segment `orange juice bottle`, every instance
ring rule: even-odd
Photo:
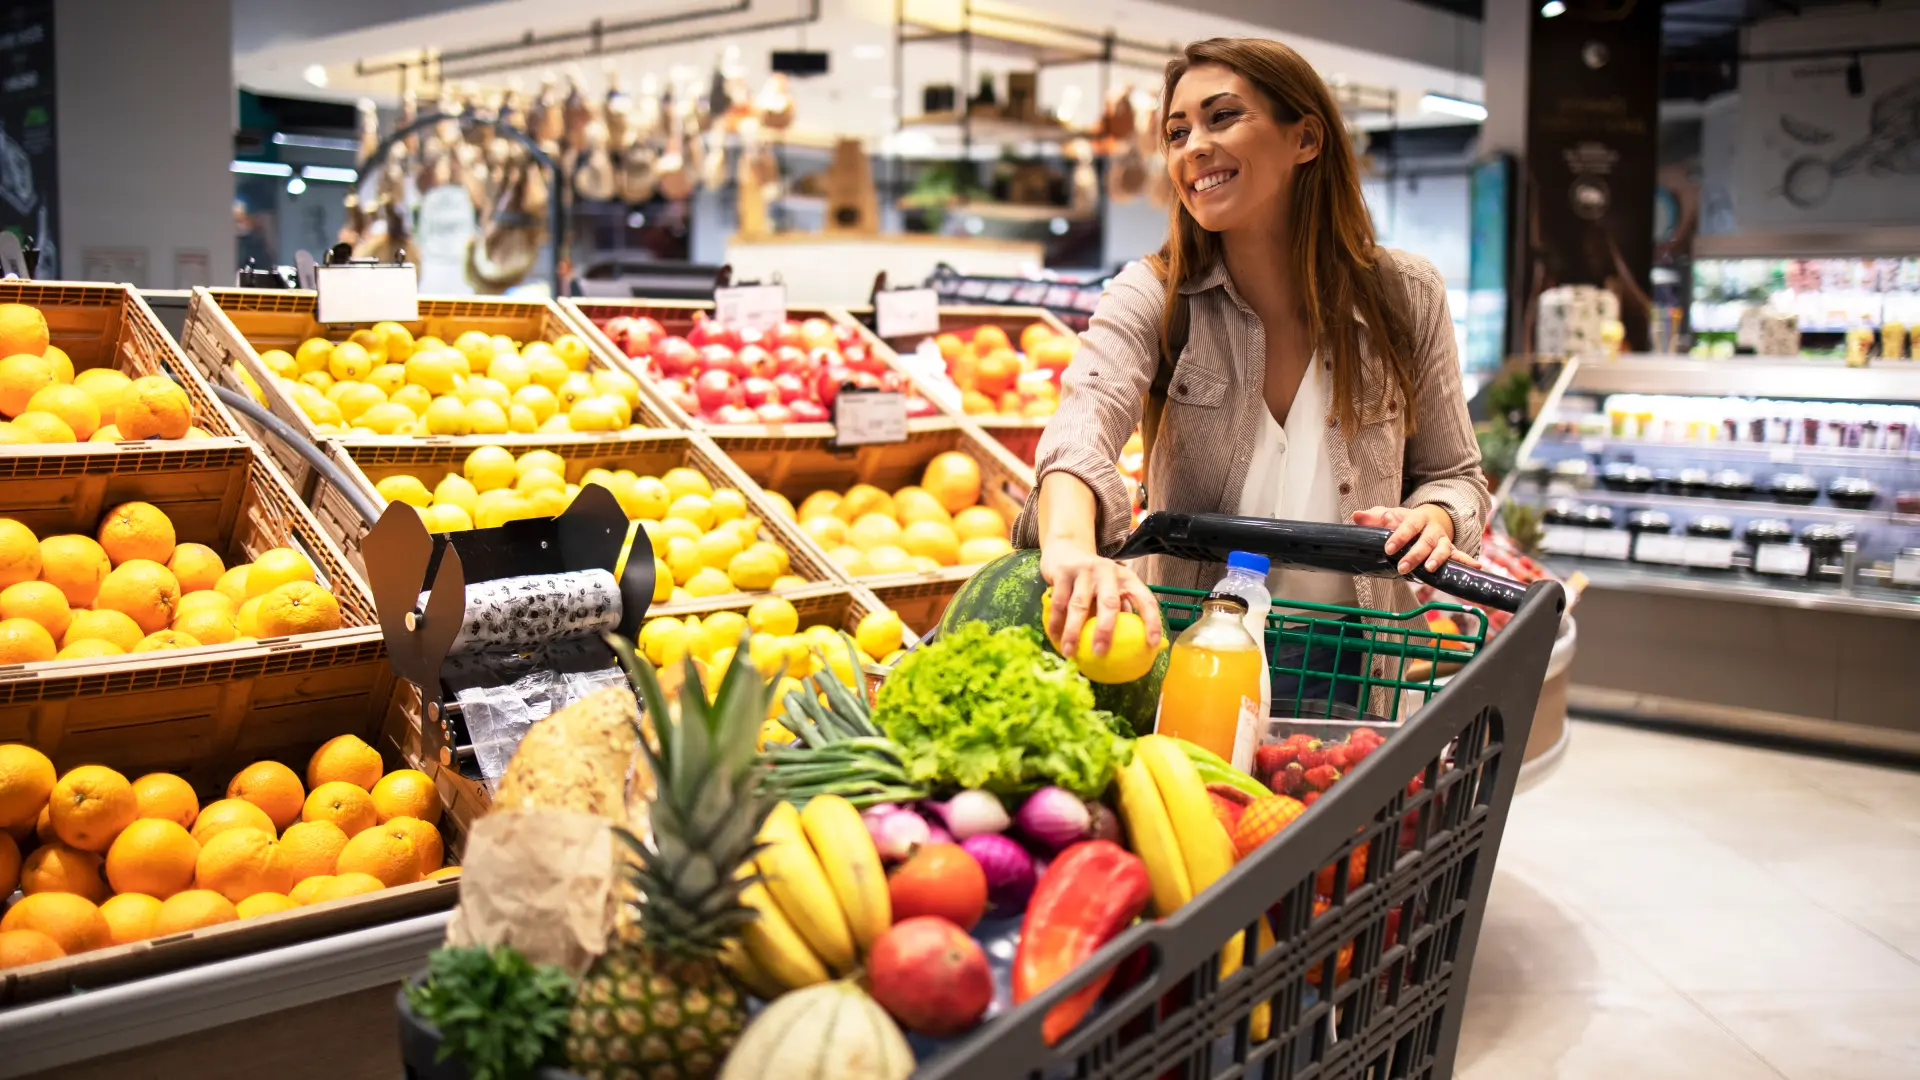
[[[1163,682],[1156,731],[1160,734],[1186,739],[1217,754],[1243,770],[1249,770],[1264,717],[1259,715],[1260,683],[1267,675],[1261,652],[1243,623],[1247,603],[1238,596],[1215,592],[1203,602],[1200,618],[1180,635],[1172,648],[1168,670]]]

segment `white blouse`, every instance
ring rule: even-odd
[[[1249,465],[1238,511],[1241,515],[1287,520],[1340,523],[1337,483],[1323,445],[1330,398],[1323,368],[1316,357],[1307,364],[1283,428],[1264,405],[1258,412],[1263,421]],[[1269,590],[1276,599],[1348,606],[1358,604],[1353,577],[1326,572],[1275,568],[1268,577]]]

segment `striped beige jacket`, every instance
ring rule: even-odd
[[[1453,520],[1456,546],[1476,553],[1491,504],[1463,392],[1443,280],[1429,261],[1406,253],[1385,251],[1405,280],[1415,379],[1411,404],[1370,351],[1364,354],[1359,427],[1351,439],[1344,438],[1336,416],[1327,417],[1325,450],[1336,477],[1342,520],[1375,505],[1440,505]],[[1265,342],[1263,325],[1237,293],[1223,265],[1185,285],[1190,311],[1189,342],[1177,361],[1146,479],[1153,509],[1181,512],[1236,512],[1262,421]],[[1105,554],[1116,550],[1130,530],[1131,502],[1116,463],[1141,419],[1143,400],[1156,369],[1164,287],[1144,263],[1135,262],[1109,283],[1064,377],[1061,406],[1037,446],[1036,475],[1063,470],[1088,484],[1098,500],[1098,544]],[[1141,577],[1153,584],[1207,589],[1225,568],[1156,557],[1142,560]],[[1406,613],[1414,607],[1412,592],[1403,580],[1355,579],[1360,606]],[[1026,547],[1037,546],[1037,488],[1014,526],[1014,543]],[[1409,412],[1416,420],[1414,435],[1406,433]]]

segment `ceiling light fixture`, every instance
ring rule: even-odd
[[[1540,8],[1541,16],[1547,18],[1555,18],[1565,13],[1567,9],[1563,0],[1548,0]]]
[[[358,178],[357,170],[350,168],[308,165],[302,168],[301,175],[304,179],[318,181],[331,182],[354,183]]]
[[[272,135],[271,140],[275,145],[353,152],[357,152],[359,143],[350,139],[303,135],[297,135],[277,132]]]
[[[887,55],[887,50],[884,45],[872,44],[855,45],[851,51],[854,59],[861,60],[877,60],[884,59]]]
[[[324,88],[328,86],[329,79],[326,66],[316,63],[307,66],[303,72],[304,81],[317,88]]]
[[[292,175],[292,167],[284,163],[234,160],[230,166],[230,171],[235,173],[276,177],[287,177]]]
[[[306,192],[307,186],[304,180],[296,176],[288,180],[286,187],[287,194],[297,196]]]
[[[1488,113],[1484,104],[1437,93],[1429,92],[1422,97],[1420,104],[1422,111],[1453,116],[1476,122],[1484,121],[1487,117]]]

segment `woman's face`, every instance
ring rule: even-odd
[[[1297,166],[1318,156],[1319,124],[1310,118],[1284,123],[1265,94],[1233,69],[1217,64],[1199,64],[1189,69],[1176,85],[1166,108],[1165,127],[1169,176],[1184,206],[1202,228],[1212,232],[1268,228],[1283,218]]]

